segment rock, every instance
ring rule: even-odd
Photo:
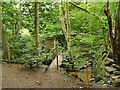
[[[45,65],[42,65],[39,67],[43,68],[47,68],[49,66]]]
[[[44,73],[47,69],[49,67],[46,65],[42,65],[40,66],[43,70]]]
[[[104,84],[102,85],[107,87],[107,84]]]
[[[111,72],[116,71],[116,69],[115,68],[106,66],[105,69],[106,71],[110,73]]]
[[[118,69],[120,69],[120,66],[116,64],[112,64],[112,66]]]
[[[118,75],[120,75],[120,71],[113,71],[113,74]]]
[[[113,80],[120,78],[120,74],[119,76],[114,76],[116,75],[112,74],[111,77]]]
[[[106,58],[107,61],[114,62],[114,60],[110,58]]]
[[[28,77],[28,75],[25,75],[25,77]]]
[[[36,81],[36,83],[41,83],[38,81]]]

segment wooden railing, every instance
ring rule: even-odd
[[[57,71],[58,69],[58,54],[59,56],[61,52],[62,54],[62,60],[64,60],[64,54],[63,56],[64,51],[66,48],[66,46],[64,46],[56,56],[57,64]]]
[[[48,57],[52,52],[53,56],[52,54],[52,60],[54,60],[56,51],[56,48],[53,48],[51,51],[46,54],[46,64],[47,66],[47,61]]]
[[[57,71],[58,69],[58,56],[61,52],[62,54],[62,59],[64,59],[64,58],[63,54],[65,49],[66,49],[66,46],[64,46],[57,54],[57,48],[56,50],[57,47],[53,49],[48,53],[46,55],[46,66],[47,64],[48,57],[52,52],[52,62],[55,58],[56,56],[57,60]]]

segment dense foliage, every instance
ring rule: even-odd
[[[44,46],[45,47],[41,49],[40,57],[39,57],[35,55],[35,38],[34,40],[35,34],[34,30],[35,12],[35,6],[34,8],[35,3],[33,2],[29,2],[25,3],[21,2],[3,2],[2,5],[2,18],[3,28],[5,29],[5,33],[7,37],[10,50],[10,61],[6,61],[11,62],[23,63],[27,66],[30,67],[39,66],[46,63],[51,63],[52,57],[53,59],[52,55],[48,55],[47,62],[46,60],[46,56],[54,47],[48,48],[50,49],[46,48],[45,43],[43,43],[46,39],[48,37],[56,37],[60,35],[64,36],[62,28],[61,23],[58,4],[57,2],[43,2],[39,3],[39,35],[40,47]],[[93,78],[91,79],[95,78],[97,82],[98,80],[98,74],[102,75],[104,75],[99,73],[102,68],[100,67],[104,67],[104,61],[102,61],[100,57],[98,59],[98,55],[102,55],[101,52],[105,50],[103,33],[101,27],[104,27],[105,35],[107,40],[108,31],[107,18],[103,12],[105,8],[106,2],[88,3],[86,4],[82,2],[75,2],[75,4],[76,4],[84,9],[89,11],[90,13],[84,11],[79,8],[76,7],[70,3],[68,3],[69,11],[70,25],[71,23],[70,32],[70,49],[65,53],[64,58],[62,65],[68,71],[79,71],[83,69],[83,68],[87,70],[89,69],[93,69]],[[117,4],[115,1],[114,3],[110,3],[110,6],[109,6],[111,14],[113,21],[111,22],[115,22],[115,13],[117,8]],[[61,41],[59,40],[56,45],[57,49],[56,51],[59,52],[62,47],[66,46],[66,42],[65,38],[62,38]],[[65,10],[65,5],[66,4],[62,3],[62,8],[65,21],[65,25],[67,25]],[[70,61],[69,55],[70,56],[72,60]],[[91,68],[93,64],[94,68]],[[19,28],[21,30],[18,32]],[[103,64],[103,66],[99,65]],[[15,33],[20,33],[18,34]]]

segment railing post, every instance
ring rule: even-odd
[[[52,54],[53,54],[52,59],[54,59],[54,48]]]
[[[57,56],[57,71],[58,69],[58,54]]]

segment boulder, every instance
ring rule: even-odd
[[[116,64],[112,64],[112,66],[118,69],[120,69],[120,66]]]
[[[118,69],[112,68],[114,67],[105,66],[105,70],[109,73],[110,73],[117,70]]]
[[[106,62],[107,61],[114,63],[114,60],[110,58],[106,58]]]
[[[120,75],[116,76],[113,74],[112,73],[111,78],[114,80],[120,78]]]
[[[105,65],[109,66],[113,64],[114,64],[114,60],[110,58],[106,58],[105,62],[106,60]]]

